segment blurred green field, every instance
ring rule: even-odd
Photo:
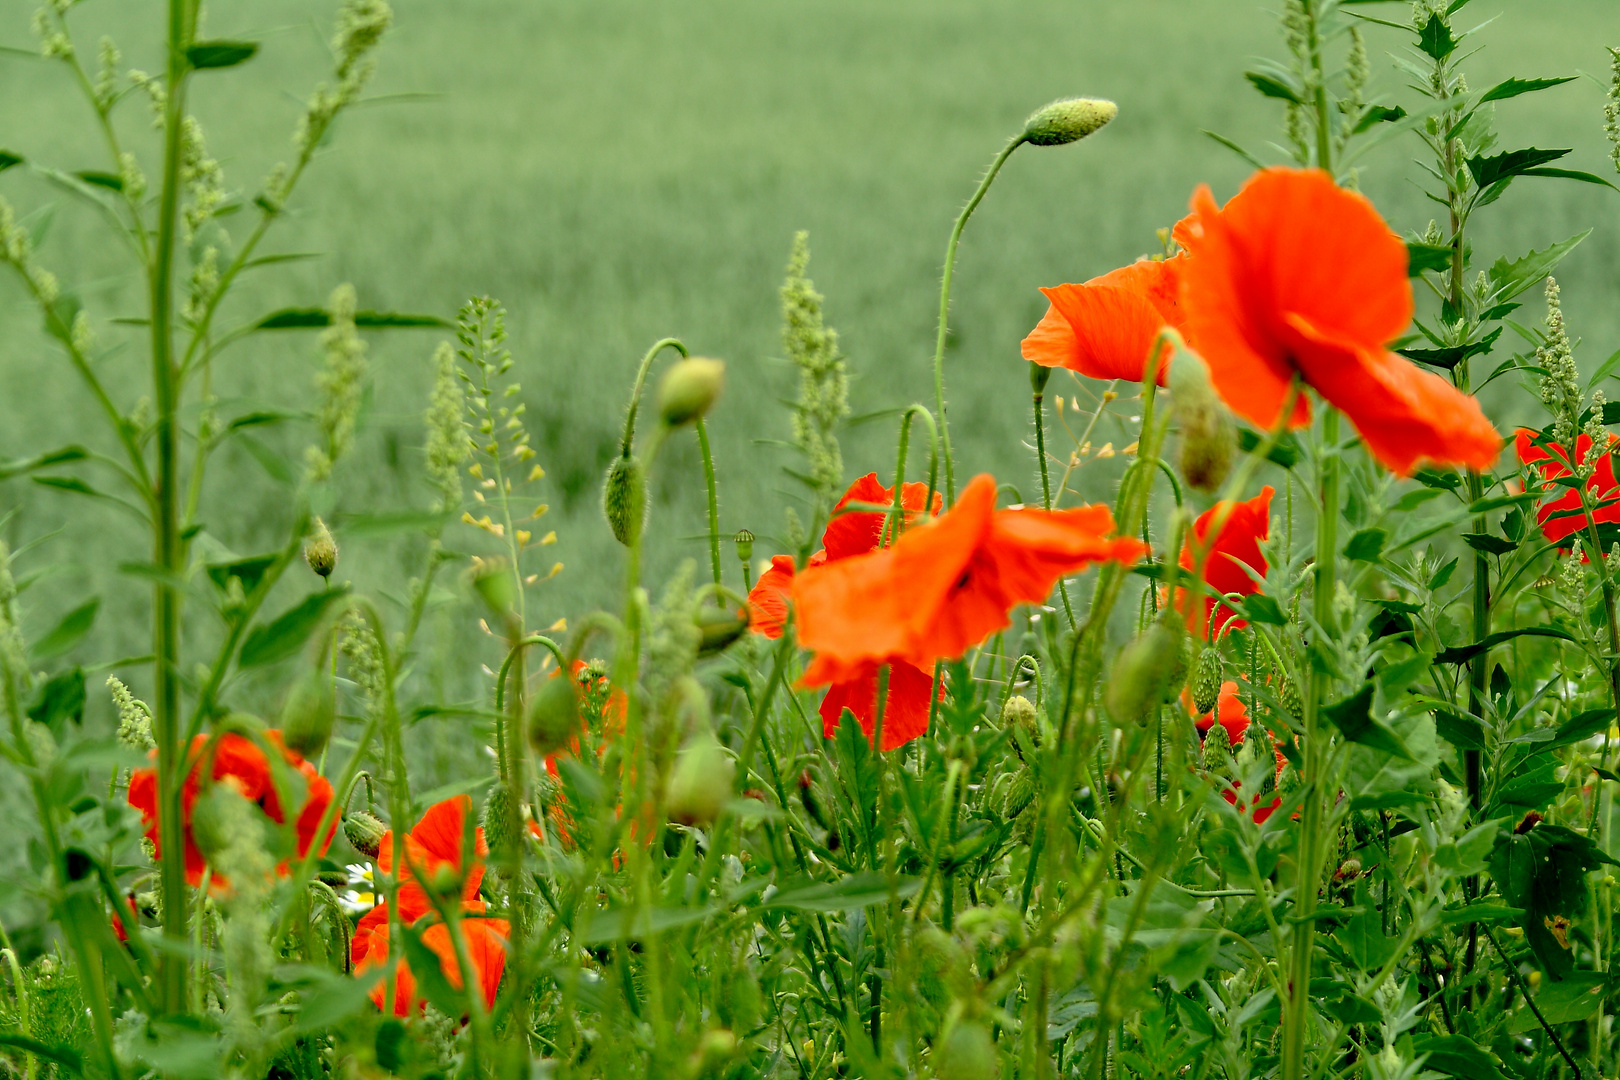
[[[224,326],[288,304],[319,304],[338,282],[354,282],[362,307],[450,314],[470,294],[503,299],[565,570],[537,599],[544,618],[577,615],[612,596],[621,559],[595,504],[633,367],[648,343],[670,333],[731,364],[729,390],[712,423],[720,472],[722,528],[779,534],[792,456],[770,442],[785,438],[794,377],[779,356],[777,290],[793,231],[811,231],[814,275],[853,367],[853,412],[869,415],[932,399],[928,373],[940,261],[948,226],[985,164],[1033,107],[1075,93],[1116,98],[1121,117],[1097,137],[1073,148],[1020,150],[973,221],[961,249],[948,380],[960,474],[988,470],[1031,493],[1027,384],[1017,343],[1044,307],[1036,286],[1090,277],[1155,248],[1154,230],[1179,218],[1197,182],[1230,196],[1249,168],[1199,131],[1217,129],[1269,158],[1281,110],[1252,92],[1240,74],[1251,55],[1280,55],[1273,15],[1252,0],[691,0],[677,5],[635,0],[394,0],[398,19],[367,107],[348,116],[295,200],[297,213],[266,251],[323,251],[322,259],[265,272],[233,302]],[[209,35],[262,40],[263,53],[242,69],[198,77],[194,105],[232,186],[250,196],[287,144],[301,101],[325,68],[331,0],[246,0],[209,9]],[[48,537],[27,563],[53,571],[29,597],[35,626],[91,592],[107,597],[87,658],[143,651],[148,590],[115,566],[145,556],[139,532],[113,512],[84,528],[84,507],[15,479],[0,488],[11,543]],[[1598,227],[1562,269],[1567,310],[1589,367],[1620,344],[1620,196],[1586,184],[1523,181],[1481,218],[1475,247],[1487,260]],[[361,447],[340,483],[345,510],[388,510],[424,504],[420,421],[436,334],[405,331],[371,338],[376,378]],[[0,459],[101,435],[86,396],[8,277],[0,280]],[[1620,39],[1612,0],[1481,0],[1483,54],[1467,62],[1475,86],[1511,75],[1606,74],[1605,39]],[[145,348],[139,332],[109,321],[138,311],[133,277],[81,207],[58,205],[42,256],[88,302],[105,345],[107,379],[133,407]],[[85,107],[58,66],[0,56],[0,146],[70,169],[106,168]],[[1500,107],[1504,146],[1575,146],[1569,167],[1605,172],[1600,81],[1592,77]],[[317,354],[309,335],[251,340],[224,363],[216,385],[228,412],[309,406]],[[264,549],[284,526],[288,500],[249,454],[231,448],[208,479],[208,531],[240,553]],[[686,441],[659,466],[651,581],[683,555],[701,557],[701,479]],[[74,9],[83,52],[110,30],[133,66],[157,71],[161,4],[103,0]],[[1415,141],[1373,155],[1361,183],[1400,230],[1421,229],[1431,214],[1408,163]],[[419,541],[345,537],[345,577],[395,592],[416,568]],[[886,417],[851,429],[844,446],[848,474],[892,470],[894,422]],[[1386,54],[1399,46],[1393,31],[1369,29],[1378,92],[1391,102],[1412,99]],[[21,168],[0,176],[0,190],[26,212],[62,197]],[[0,41],[28,46],[31,2],[0,7]],[[1499,384],[1491,409],[1502,425],[1536,417],[1535,406]],[[131,141],[151,138],[144,104],[128,100],[119,121]],[[291,424],[268,440],[296,456],[309,432]]]

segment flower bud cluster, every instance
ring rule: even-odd
[[[1617,172],[1620,172],[1620,47],[1609,47],[1612,60],[1612,76],[1604,111],[1605,121],[1605,133],[1611,144],[1611,159]]]
[[[433,357],[435,377],[428,408],[424,414],[427,436],[425,453],[429,477],[440,490],[440,510],[449,511],[460,505],[462,496],[461,466],[470,453],[471,445],[466,429],[466,399],[456,371],[454,351],[447,342],[441,342]]]
[[[124,746],[140,751],[150,750],[156,746],[152,733],[151,714],[145,703],[136,698],[125,684],[115,676],[109,676],[106,684],[111,695],[119,720],[117,732],[118,741]]]
[[[835,430],[849,413],[846,363],[839,347],[837,331],[825,326],[822,308],[823,299],[806,273],[809,258],[808,233],[801,230],[795,235],[781,295],[783,323],[782,338],[787,357],[800,372],[799,395],[793,407],[793,440],[808,462],[808,473],[817,492],[830,497],[840,484],[843,465]]]
[[[187,116],[182,126],[181,161],[181,176],[185,198],[183,217],[187,242],[223,205],[227,199],[222,168],[216,160],[208,156],[202,128],[194,117]]]
[[[320,342],[326,354],[326,365],[316,381],[323,401],[316,420],[324,445],[310,447],[306,452],[308,478],[314,483],[328,479],[336,462],[352,443],[361,400],[363,380],[367,371],[366,348],[355,327],[356,297],[352,285],[344,284],[335,289],[329,301],[331,324],[321,335]]]
[[[1541,399],[1554,414],[1553,434],[1556,442],[1566,446],[1574,442],[1577,419],[1582,410],[1583,397],[1577,368],[1561,309],[1560,290],[1555,278],[1548,277],[1545,291],[1547,312],[1545,320],[1546,342],[1536,351],[1537,363],[1547,371],[1539,386]]]

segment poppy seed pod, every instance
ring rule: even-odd
[[[718,654],[746,633],[750,625],[748,609],[722,609],[703,607],[698,610],[695,619],[700,631],[698,656],[706,657]]]
[[[1177,695],[1184,684],[1188,665],[1185,653],[1184,638],[1178,628],[1160,619],[1122,649],[1114,665],[1104,697],[1109,710],[1117,720],[1139,723],[1147,722],[1154,710]]]
[[[536,753],[545,756],[553,754],[567,746],[577,735],[581,726],[580,690],[574,679],[565,673],[544,681],[531,698],[528,717],[528,739]]]
[[[664,424],[670,427],[676,427],[695,422],[706,414],[720,395],[723,387],[725,366],[723,361],[700,357],[690,357],[680,361],[668,370],[659,384],[657,396],[658,412]]]
[[[325,746],[331,735],[335,720],[335,694],[329,674],[320,668],[312,667],[302,673],[289,690],[281,711],[280,724],[284,746],[307,758],[315,756]]]
[[[994,1040],[985,1024],[976,1020],[960,1021],[946,1037],[937,1052],[938,1061],[935,1067],[935,1075],[941,1080],[996,1080],[1000,1075],[1000,1063]]]
[[[1118,107],[1114,102],[1101,99],[1073,98],[1054,101],[1032,114],[1026,122],[1022,141],[1039,146],[1057,146],[1073,142],[1092,134],[1117,116]]]
[[[311,570],[323,579],[330,577],[334,570],[338,555],[338,548],[330,531],[321,518],[314,518],[313,530],[303,550],[303,555]]]
[[[1236,453],[1236,430],[1230,412],[1211,385],[1207,366],[1201,357],[1183,348],[1178,350],[1170,368],[1169,385],[1172,395],[1174,414],[1180,429],[1180,468],[1189,485],[1202,492],[1213,493],[1224,482]]]
[[[706,826],[716,819],[731,793],[736,764],[712,734],[705,733],[697,736],[678,753],[670,778],[666,808],[669,820],[689,826]]]
[[[365,811],[352,811],[344,816],[343,827],[344,833],[351,846],[359,853],[369,859],[375,860],[378,856],[382,839],[389,831],[387,826],[373,815]]]
[[[626,452],[615,458],[607,475],[602,494],[603,512],[616,539],[627,548],[638,539],[645,525],[647,514],[644,471],[639,461]]]
[[[746,529],[741,529],[734,535],[733,540],[738,560],[746,565],[752,561],[753,545],[756,539],[754,534]]]
[[[1191,686],[1194,711],[1199,716],[1212,712],[1218,702],[1224,675],[1224,663],[1219,651],[1212,646],[1206,646],[1199,655]]]

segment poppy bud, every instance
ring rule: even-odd
[[[491,788],[483,808],[481,821],[489,851],[498,860],[510,858],[516,837],[512,833],[509,824],[514,808],[514,799],[511,787],[505,781],[497,781]]]
[[[1003,805],[1003,821],[1013,821],[1033,802],[1036,792],[1035,779],[1030,769],[1020,769],[1014,777],[1006,795]]]
[[[680,361],[668,370],[659,385],[657,397],[658,410],[663,423],[670,427],[677,427],[694,422],[705,415],[717,399],[723,387],[725,366],[722,361],[699,357],[690,357]]]
[[[1169,385],[1172,394],[1174,413],[1180,429],[1180,468],[1189,485],[1199,491],[1210,493],[1219,488],[1229,471],[1236,452],[1236,431],[1229,411],[1210,383],[1207,366],[1200,356],[1184,348],[1178,348],[1170,370]]]
[[[581,727],[580,691],[574,679],[564,673],[545,681],[531,698],[528,719],[528,738],[535,752],[543,756],[551,755],[567,746],[577,735]]]
[[[1296,722],[1302,721],[1304,713],[1302,701],[1300,697],[1297,685],[1292,679],[1285,676],[1281,680],[1277,695],[1281,706],[1286,715]]]
[[[917,988],[923,998],[940,1011],[944,1011],[952,999],[970,992],[972,980],[970,960],[963,947],[954,936],[935,927],[925,927],[912,940],[914,964],[913,970],[917,973]]]
[[[1073,98],[1054,101],[1031,115],[1026,122],[1023,141],[1040,146],[1056,146],[1074,142],[1095,132],[1117,116],[1118,107],[1114,102],[1101,99]]]
[[[330,577],[334,570],[338,555],[338,548],[330,531],[321,518],[315,517],[313,530],[303,550],[303,555],[311,570],[324,579]]]
[[[359,853],[369,859],[377,859],[382,839],[389,831],[386,825],[373,815],[365,811],[353,811],[344,816],[343,829],[348,842]]]
[[[1224,663],[1219,650],[1212,646],[1206,646],[1199,654],[1191,686],[1194,711],[1200,716],[1210,713],[1217,705],[1224,677]]]
[[[718,654],[744,634],[749,628],[749,617],[746,609],[732,610],[704,607],[697,610],[696,621],[700,631],[699,657],[706,657]]]
[[[282,709],[280,720],[283,744],[289,749],[307,758],[318,754],[330,738],[335,720],[335,695],[329,672],[312,666],[302,673],[289,690]]]
[[[751,562],[753,546],[755,539],[754,533],[746,529],[741,529],[733,537],[738,560],[745,564]]]
[[[705,733],[697,736],[678,753],[670,778],[666,808],[669,820],[691,826],[703,826],[712,823],[717,817],[731,793],[736,765],[712,734]]]
[[[242,797],[226,784],[215,784],[207,793],[198,795],[191,809],[190,824],[192,839],[199,851],[209,859],[215,858],[229,846],[231,839],[226,809],[221,805],[221,799]]]
[[[1123,648],[1115,662],[1105,694],[1105,700],[1109,710],[1117,720],[1144,723],[1161,704],[1174,699],[1184,684],[1188,665],[1183,640],[1178,630],[1161,619],[1151,624],[1140,636]]]
[[[981,1021],[969,1020],[957,1024],[938,1048],[935,1075],[941,1080],[996,1080],[1000,1075],[1000,1062],[994,1041],[987,1027]]]
[[[1030,380],[1032,392],[1037,395],[1042,394],[1050,378],[1053,368],[1048,366],[1030,362]]]
[[[1202,764],[1206,771],[1213,774],[1224,774],[1231,764],[1230,743],[1226,730],[1222,725],[1215,723],[1206,732],[1203,745]]]
[[[630,546],[639,536],[645,525],[647,514],[644,471],[639,461],[626,452],[615,458],[609,469],[602,493],[603,512],[616,539],[625,546]]]

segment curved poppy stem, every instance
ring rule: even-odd
[[[935,354],[933,362],[937,414],[940,432],[940,442],[945,462],[947,507],[954,505],[954,467],[949,437],[944,388],[943,364],[948,330],[949,299],[958,243],[966,223],[986,194],[1003,165],[1015,150],[1025,142],[1026,134],[1021,132],[1002,149],[991,163],[975,192],[957,218],[948,241],[942,276]]]
[[[695,424],[703,465],[706,485],[709,543],[714,583],[718,588],[722,583],[722,565],[721,561],[716,476],[711,449],[704,418],[699,417]]]
[[[1034,423],[1036,434],[1036,450],[1039,464],[1043,498],[1043,508],[1048,511],[1053,508],[1044,430],[1044,390],[1052,369],[1031,362],[1031,377]],[[1058,583],[1060,595],[1071,632],[1076,624],[1072,605],[1064,579],[1060,576]]]
[[[892,502],[880,541],[880,546],[886,546],[899,538],[904,526],[903,498],[911,420],[919,416],[926,424],[930,440],[930,465],[928,489],[923,508],[923,516],[928,516],[936,490],[939,459],[939,432],[934,418],[924,406],[915,403],[906,409],[901,422]]]
[[[637,416],[646,378],[657,355],[665,348],[672,348],[683,358],[689,356],[688,348],[678,339],[669,337],[661,339],[653,344],[640,362],[627,411],[621,443],[621,454],[628,457],[631,453]]]

